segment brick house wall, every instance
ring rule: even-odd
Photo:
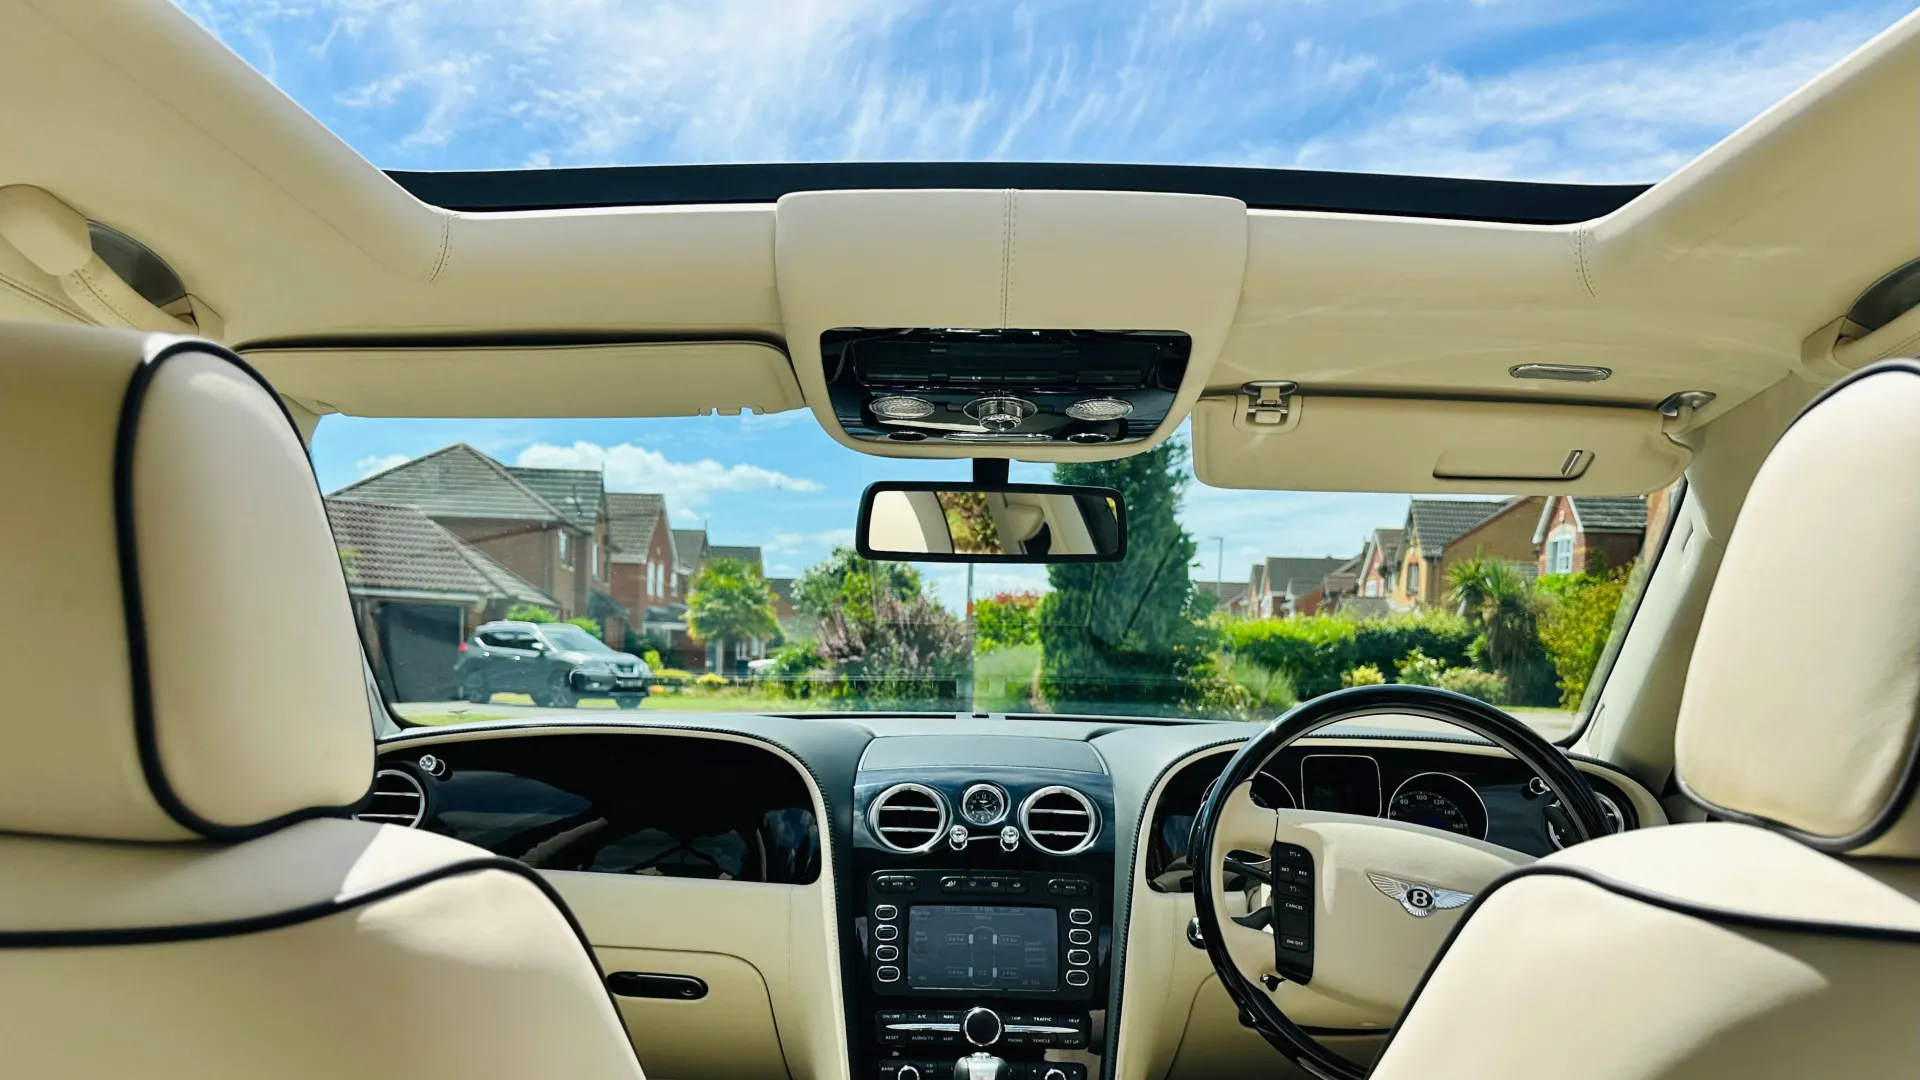
[[[504,523],[496,519],[466,519],[436,518],[441,525],[533,585],[567,605],[572,594],[572,577],[570,573],[563,578],[558,563],[558,543],[555,527],[545,523]],[[573,611],[564,611],[561,617],[572,617]]]
[[[630,556],[624,552],[622,560],[613,564],[613,573],[609,590],[617,601],[632,610],[636,628],[643,620],[648,607],[684,602],[679,578],[674,572],[674,561],[670,535],[664,513],[656,520],[643,561],[629,561]],[[654,588],[649,588],[649,566],[652,570]]]
[[[1444,603],[1451,589],[1449,579],[1452,568],[1462,562],[1485,556],[1511,563],[1535,563],[1538,556],[1532,540],[1542,508],[1544,497],[1527,497],[1457,537],[1445,548],[1436,579],[1433,603]]]

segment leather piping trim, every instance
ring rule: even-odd
[[[117,555],[129,657],[135,737],[143,775],[156,802],[174,822],[208,839],[244,841],[310,818],[348,816],[371,801],[373,776],[369,768],[367,791],[351,804],[303,808],[265,821],[242,824],[215,822],[187,806],[170,783],[160,756],[154,715],[150,665],[138,553],[133,477],[139,420],[148,390],[164,364],[175,356],[200,352],[229,362],[266,392],[298,440],[298,429],[280,396],[266,379],[236,354],[216,344],[200,339],[151,334],[143,344],[143,356],[130,377],[118,416],[112,481]],[[374,719],[370,710],[366,726],[371,739]],[[318,480],[309,469],[318,496]]]
[[[1706,812],[1722,819],[1778,832],[1824,853],[1837,854],[1863,848],[1883,836],[1905,815],[1920,787],[1920,718],[1910,725],[1902,770],[1887,800],[1859,830],[1836,836],[1814,833],[1775,820],[1720,805],[1697,793],[1682,777],[1676,760],[1673,777],[1679,792]],[[1920,377],[1920,360],[1897,359],[1879,362],[1852,373],[1822,391],[1788,424],[1787,432],[1821,404],[1855,384],[1877,376],[1897,373]]]
[[[1392,1044],[1434,974],[1474,915],[1504,886],[1529,877],[1546,876],[1571,878],[1618,896],[1692,918],[1751,929],[1906,944],[1920,944],[1920,930],[1768,916],[1696,903],[1634,886],[1583,867],[1537,863],[1511,871],[1489,884],[1468,906],[1448,934],[1402,1009],[1401,1022],[1395,1025],[1382,1052],[1382,1057]]]

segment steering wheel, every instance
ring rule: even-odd
[[[1533,860],[1530,856],[1469,837],[1393,820],[1324,811],[1266,809],[1251,799],[1252,779],[1278,752],[1321,727],[1370,714],[1420,715],[1452,724],[1494,743],[1540,777],[1565,810],[1562,826],[1579,842],[1611,831],[1590,785],[1563,753],[1514,717],[1477,699],[1432,687],[1394,684],[1357,687],[1330,693],[1301,704],[1268,726],[1239,749],[1206,797],[1193,826],[1190,852],[1199,935],[1221,982],[1246,1020],[1282,1054],[1309,1074],[1331,1080],[1363,1080],[1372,1071],[1330,1051],[1285,1015],[1271,994],[1283,980],[1309,986],[1326,998],[1378,1014],[1397,1016],[1473,896],[1506,871]],[[1258,889],[1268,902],[1236,918],[1224,905],[1224,875],[1229,871],[1266,880]],[[1228,857],[1236,850],[1272,856],[1267,874]]]

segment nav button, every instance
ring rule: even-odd
[[[1068,985],[1076,987],[1083,987],[1088,985],[1091,977],[1087,971],[1075,969],[1067,971],[1065,979]]]
[[[1073,928],[1068,931],[1068,942],[1073,945],[1090,945],[1092,941],[1092,930],[1081,928]]]
[[[885,965],[876,969],[875,978],[882,983],[890,983],[897,982],[901,975],[900,970],[897,966]]]

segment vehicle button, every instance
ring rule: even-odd
[[[993,1010],[981,1007],[976,1007],[966,1011],[961,1021],[962,1033],[968,1042],[977,1047],[988,1047],[998,1042],[1004,1036],[1004,1025],[1000,1017]]]
[[[963,880],[957,876],[946,876],[941,879],[940,884],[940,889],[945,892],[952,892],[961,891],[964,885]]]
[[[915,1065],[911,1063],[901,1063],[895,1075],[895,1080],[922,1080],[921,1070]]]
[[[1027,885],[1024,880],[1016,878],[1012,878],[1005,881],[1005,892],[1012,894],[1024,894],[1027,890]]]
[[[1084,966],[1090,964],[1091,958],[1090,951],[1083,949],[1070,949],[1067,954],[1067,961],[1069,965]]]
[[[983,880],[984,891],[991,893],[996,893],[1005,891],[1005,881],[999,878],[989,878]]]
[[[882,962],[890,962],[897,961],[900,956],[898,948],[891,945],[881,945],[874,948],[874,960]]]
[[[1005,1033],[1000,1041],[1000,1045],[1011,1047],[1038,1046],[1044,1044],[1038,1041],[1037,1037],[1022,1031],[1016,1031],[1009,1029]]]
[[[1087,929],[1076,928],[1068,930],[1068,942],[1073,945],[1090,945],[1092,941],[1092,931]]]
[[[1081,968],[1067,971],[1065,979],[1068,985],[1076,987],[1083,987],[1090,984],[1090,974]]]
[[[1090,925],[1093,920],[1092,912],[1088,909],[1077,908],[1069,910],[1069,920],[1072,924],[1081,926]]]
[[[896,940],[899,935],[899,927],[889,924],[879,924],[874,929],[875,940],[882,942],[890,942]]]
[[[1306,939],[1311,933],[1311,922],[1308,916],[1281,911],[1278,916],[1275,929],[1280,936]]]
[[[879,920],[886,921],[895,919],[898,915],[898,910],[896,906],[891,904],[882,904],[875,907],[873,913],[874,917]]]
[[[934,1018],[933,1022],[945,1024],[955,1024],[959,1023],[960,1015],[957,1011],[939,1011],[931,1014]]]
[[[875,972],[875,978],[882,983],[890,983],[897,982],[902,974],[897,966],[884,965],[877,968]]]
[[[1282,896],[1305,899],[1311,895],[1308,885],[1293,881],[1284,881],[1279,884],[1279,890]]]
[[[1290,951],[1301,952],[1308,952],[1311,948],[1309,939],[1302,936],[1292,936],[1281,934],[1279,940],[1282,948]]]
[[[876,1021],[881,1024],[904,1021],[907,1013],[899,1011],[884,1011],[876,1013]]]
[[[938,1013],[928,1010],[917,1010],[907,1013],[908,1022],[919,1024],[938,1023]]]

